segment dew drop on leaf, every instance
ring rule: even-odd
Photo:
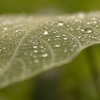
[[[89,27],[86,27],[84,31],[86,32],[84,33],[92,33],[93,31],[92,27],[88,26]]]
[[[37,48],[37,46],[33,46],[33,48]]]
[[[56,46],[55,44],[55,47],[59,47],[61,46],[57,44]]]
[[[42,57],[47,57],[48,56],[47,52],[46,54],[42,54]]]
[[[39,60],[37,59],[34,60],[35,63],[39,63]]]
[[[64,51],[66,54],[67,50],[67,49],[65,49]]]
[[[5,27],[3,28],[5,32],[8,28],[6,27]]]
[[[67,38],[64,38],[62,39],[67,40]]]
[[[43,35],[47,35],[48,33],[46,30],[43,34]]]
[[[39,51],[35,50],[34,49],[34,53],[37,53]]]
[[[64,22],[63,21],[59,21],[57,26],[63,27],[62,26],[64,25]]]

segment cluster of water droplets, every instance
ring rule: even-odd
[[[95,43],[99,43],[100,41],[100,36],[99,32],[100,28],[99,29],[100,25],[100,20],[99,20],[100,18],[97,16],[99,16],[99,12],[98,14],[91,13],[87,14],[80,13],[72,16],[67,17],[69,18],[64,17],[66,18],[63,18],[63,22],[64,24],[62,30],[64,27],[64,31],[68,32],[69,34],[73,35],[73,37],[77,38],[77,39],[81,45],[81,49],[86,47]],[[62,17],[59,18],[62,19]]]
[[[50,22],[46,23],[48,24],[42,25],[41,26],[36,28],[34,32],[33,30],[31,33],[32,34],[39,37],[41,39],[47,43],[45,44],[49,44],[46,46],[51,48],[51,54],[49,54],[53,56],[53,63],[58,64],[58,62],[65,61],[63,60],[67,59],[69,60],[71,56],[72,55],[79,50],[80,46],[77,41],[76,38],[66,32],[62,31],[61,28],[63,28],[64,22],[62,21],[58,21],[58,24],[57,22],[55,26],[55,21]]]
[[[47,18],[51,20],[50,21],[46,20],[45,17],[41,20],[45,23],[39,24],[41,21],[38,20],[40,18],[34,19],[34,17],[32,16],[5,16],[1,16],[0,19],[0,81],[1,87],[10,84],[14,82],[23,80],[34,75],[35,75],[43,70],[46,70],[52,67],[61,65],[62,64],[67,63],[73,59],[82,49],[96,43],[100,43],[100,32],[99,34],[100,28],[99,30],[100,24],[100,19],[98,15],[98,14],[91,13],[87,14],[86,14],[81,13],[69,16],[63,15],[65,16],[54,17],[54,21],[49,18]]]
[[[23,69],[21,61],[17,60],[18,59],[13,59],[12,63],[11,60],[14,53],[18,45],[23,37],[27,31],[33,24],[34,23],[30,20],[33,20],[33,17],[29,16],[16,16],[2,15],[0,18],[0,83],[1,85],[5,85],[9,82],[11,81],[15,81],[16,77],[18,81],[18,77],[20,77],[23,73],[22,74],[23,70]],[[14,66],[15,62],[18,65]],[[10,67],[10,68],[7,67],[11,66]],[[11,64],[10,63],[11,61]]]

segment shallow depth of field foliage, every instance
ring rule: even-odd
[[[65,65],[60,65],[60,67],[55,67],[49,70],[45,71],[41,71],[43,69],[40,69],[40,72],[43,72],[38,75],[32,78],[32,77],[28,79],[21,82],[15,83],[17,82],[11,82],[15,84],[9,84],[5,85],[4,83],[4,87],[0,91],[0,100],[100,100],[100,73],[100,46],[99,44],[91,46],[90,45],[97,43],[99,43],[99,27],[97,28],[96,28],[93,23],[92,27],[89,26],[85,27],[85,32],[90,32],[94,38],[94,35],[98,41],[94,39],[92,42],[92,38],[93,37],[88,37],[91,38],[89,41],[91,42],[88,48],[84,49],[83,51],[79,50],[80,53],[69,63],[67,62],[63,64]],[[37,26],[38,24],[43,22],[41,20],[43,16],[46,16],[47,20],[50,19],[57,19],[58,22],[61,26],[62,23],[59,18],[57,18],[57,16],[62,15],[67,15],[68,13],[68,18],[71,19],[69,15],[74,14],[79,12],[86,13],[98,11],[100,10],[100,1],[98,0],[87,0],[89,1],[82,0],[84,1],[76,0],[0,0],[0,14],[7,14],[14,15],[12,14],[16,15],[18,19],[18,14],[38,16],[35,21],[39,22],[38,23]],[[37,37],[37,35],[32,37],[35,39],[38,39],[38,41],[42,41],[44,46],[47,45],[45,41],[40,38]],[[28,24],[27,23],[31,26],[32,25],[32,21],[24,21],[25,19],[23,16],[22,23]],[[58,28],[54,25],[54,28],[56,28],[60,31],[64,33],[66,30],[65,26],[64,28],[65,30]],[[99,26],[100,13],[98,12],[93,14],[97,14],[98,19],[97,21]],[[41,26],[40,29],[36,29],[37,34],[40,36],[41,35],[37,33],[42,31]],[[82,25],[84,25],[85,21],[88,21],[91,16],[89,16],[87,20],[86,17],[84,22]],[[65,16],[64,16],[62,20],[66,23]],[[34,30],[28,32],[32,33],[36,34]],[[2,61],[0,64],[3,62],[2,58],[2,54],[0,60]],[[48,63],[47,63],[49,67],[50,63],[47,58]],[[22,63],[20,59],[15,59]],[[98,36],[96,36],[92,33],[96,33]],[[14,25],[18,21],[15,21],[15,23],[13,22]],[[53,26],[49,26],[47,27],[52,28]],[[72,40],[77,45],[76,41]],[[13,17],[9,19],[14,20]],[[85,35],[86,38],[89,35]],[[41,63],[43,59],[41,57]],[[13,74],[11,74],[11,77],[13,77]],[[0,87],[3,87],[1,83]],[[78,18],[77,15],[74,17]],[[70,48],[71,43],[68,47]],[[47,51],[44,52],[50,52],[46,49]],[[71,26],[71,20],[70,22],[69,20],[70,24]],[[52,34],[54,30],[50,33]],[[48,19],[47,15],[48,16],[50,16]],[[68,34],[69,38],[71,37]],[[0,44],[1,47],[3,45],[1,44]],[[56,22],[53,24],[57,24]],[[42,64],[40,64],[41,68]],[[47,34],[47,32],[44,33]],[[28,40],[28,38],[25,39]],[[58,61],[60,61],[59,58]],[[66,38],[65,36],[64,39]],[[59,54],[62,52],[58,53]],[[45,56],[47,55],[42,55]],[[20,67],[20,62],[19,65]],[[10,72],[9,70],[8,73]],[[1,76],[1,71],[0,74]]]

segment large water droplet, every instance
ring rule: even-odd
[[[93,31],[92,27],[88,26],[89,27],[86,27],[84,31],[86,32],[84,33],[92,33]]]
[[[35,63],[39,63],[39,60],[37,59],[34,60]]]

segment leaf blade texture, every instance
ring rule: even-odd
[[[71,15],[55,16],[46,16],[36,17],[38,16],[33,17],[32,15],[2,15],[0,18],[0,88],[2,88],[11,84],[22,81],[29,78],[34,76],[44,71],[52,68],[56,66],[60,66],[73,60],[74,57],[78,54],[85,48],[90,46],[94,44],[100,43],[100,38],[99,27],[100,16],[99,18],[100,13],[98,12],[94,12],[96,13],[80,13]]]

